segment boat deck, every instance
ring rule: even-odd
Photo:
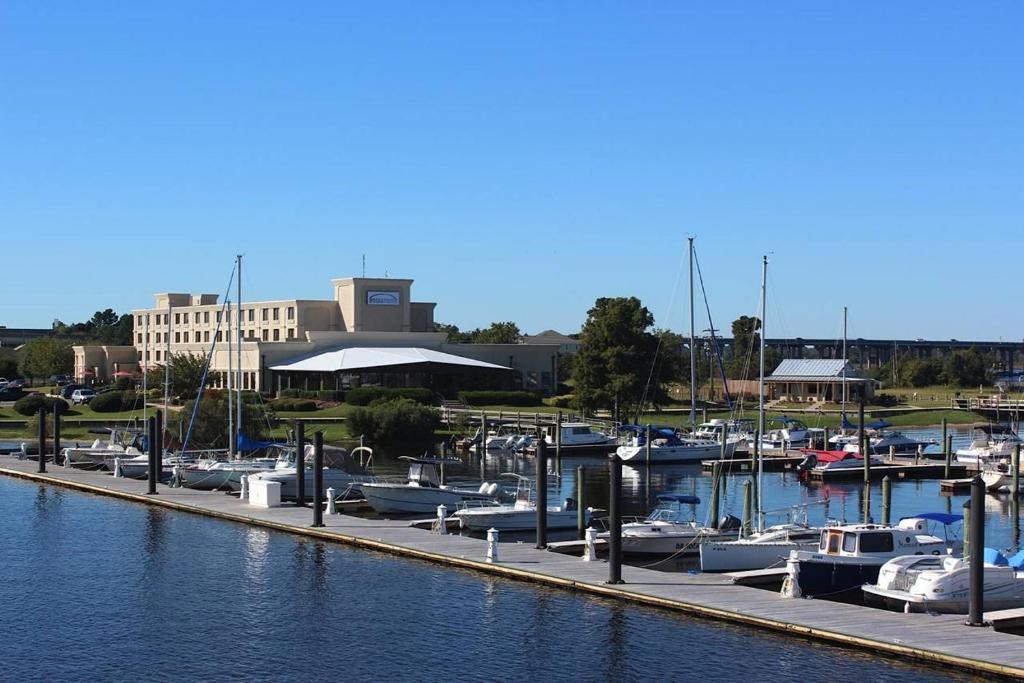
[[[235,495],[158,486],[158,495],[146,496],[146,482],[112,477],[109,473],[49,467],[47,474],[36,474],[37,463],[0,455],[0,474],[8,475],[241,523],[250,524],[370,549],[588,593],[812,638],[818,641],[958,668],[987,676],[1024,677],[1024,642],[1018,636],[964,625],[964,616],[895,613],[853,605],[813,600],[784,599],[775,592],[735,585],[725,576],[664,573],[626,565],[622,566],[623,585],[607,585],[608,567],[605,561],[585,562],[575,556],[539,550],[526,543],[501,543],[498,563],[485,562],[486,540],[456,535],[441,535],[410,527],[407,520],[379,520],[340,514],[324,515],[325,527],[311,528],[312,510],[291,505],[268,509],[257,508],[240,501]]]

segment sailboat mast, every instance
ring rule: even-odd
[[[227,337],[227,364],[228,366],[226,376],[228,431],[228,453],[229,457],[233,457],[235,449],[235,431],[233,427],[233,415],[234,417],[232,389],[234,377],[230,338],[231,324],[231,314],[232,310],[229,298],[226,302],[226,313],[225,330]]]
[[[690,300],[689,304],[690,326],[690,341],[689,345],[690,357],[690,386],[691,400],[690,421],[692,430],[696,428],[696,399],[697,395],[696,366],[695,331],[694,322],[694,290],[693,267],[694,252],[693,249],[693,237],[688,237],[689,261],[689,282]]]
[[[146,401],[148,370],[149,348],[149,319],[150,315],[148,311],[144,317],[144,322],[143,326],[144,330],[144,344],[142,361],[143,367],[143,385],[142,418],[144,425],[147,420],[147,408]]]
[[[164,413],[165,419],[169,415],[168,411],[169,399],[170,377],[171,346],[170,342],[171,330],[171,304],[170,297],[168,297],[168,303],[166,315],[167,317],[167,322],[165,339],[164,372]]]
[[[242,254],[237,254],[237,294],[236,307],[237,315],[236,319],[237,323],[236,327],[237,347],[237,376],[236,387],[238,391],[238,399],[236,405],[236,434],[242,432],[242,343],[242,295],[241,291],[242,277]],[[236,450],[237,448],[237,435],[236,437]]]
[[[759,369],[759,394],[757,439],[758,443],[757,453],[758,457],[757,482],[757,524],[759,533],[764,530],[763,483],[762,479],[763,467],[763,434],[765,422],[764,411],[765,348],[766,289],[767,265],[767,256],[763,256],[761,292],[760,348]]]
[[[846,366],[847,362],[847,307],[843,306],[843,358],[844,364],[842,370],[842,408],[841,413],[844,418],[846,413],[845,413],[847,398]]]

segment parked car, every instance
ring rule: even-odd
[[[28,384],[27,380],[23,379],[14,379],[7,382],[7,389],[18,389],[25,388]]]
[[[69,384],[64,386],[58,391],[58,395],[66,400],[71,398],[71,396],[75,390],[87,388],[85,385],[79,384]]]
[[[76,405],[80,405],[88,403],[90,400],[96,396],[96,392],[94,390],[87,388],[75,389],[71,395],[71,402]]]
[[[70,385],[72,381],[70,377],[66,375],[51,375],[48,379],[48,383],[58,386]]]

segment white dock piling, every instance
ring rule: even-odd
[[[116,479],[122,477],[121,464],[121,460],[119,457],[115,457],[114,462],[114,470],[113,475]]]
[[[592,561],[597,561],[596,544],[597,530],[592,527],[588,527],[585,532],[585,549],[581,560],[589,562]]]
[[[448,535],[447,526],[447,507],[444,505],[439,505],[437,509],[437,517],[438,533],[442,535]]]
[[[242,475],[240,478],[240,501],[244,501],[248,499],[248,494],[249,482],[248,475]]]
[[[486,561],[489,563],[493,563],[498,562],[498,553],[499,531],[493,527],[487,530],[487,548]]]
[[[20,445],[19,460],[25,460],[27,456],[27,443],[23,441]]]
[[[333,487],[329,487],[326,491],[327,499],[327,514],[332,515],[337,514],[336,503],[335,499],[337,494]]]

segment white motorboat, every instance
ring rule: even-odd
[[[867,602],[879,602],[888,607],[912,612],[967,613],[969,605],[970,577],[969,562],[964,558],[907,556],[893,559],[881,566],[876,584],[862,586]],[[985,547],[983,561],[983,602],[986,610],[998,610],[1024,607],[1024,550],[1008,559],[995,549]]]
[[[622,550],[624,554],[645,555],[697,554],[700,544],[710,540],[725,540],[737,538],[739,529],[739,520],[729,515],[725,516],[717,529],[712,527],[699,524],[695,518],[695,506],[700,503],[700,499],[691,495],[666,493],[657,496],[658,504],[644,519],[622,524]],[[609,531],[598,534],[598,539],[608,539]],[[688,516],[683,512],[683,506],[690,506],[690,512]]]
[[[692,434],[694,438],[718,442],[720,445],[723,429],[726,433],[727,445],[732,445],[732,450],[736,453],[749,452],[749,445],[754,442],[754,420],[733,420],[713,419],[709,421],[699,424]]]
[[[466,506],[455,511],[453,517],[459,520],[461,527],[475,531],[485,531],[492,528],[501,531],[522,531],[537,530],[537,508],[534,496],[534,481],[520,475],[508,474],[519,479],[515,503],[506,505],[467,501]],[[575,501],[571,498],[567,498],[562,506],[547,506],[547,528],[551,530],[576,528],[578,520],[578,512]],[[589,523],[591,510],[584,511],[584,523]]]
[[[817,549],[809,551],[792,551],[787,561],[787,574],[782,590],[783,597],[827,597],[859,589],[864,583],[876,583],[881,565],[896,557],[914,555],[944,556],[951,552],[960,552],[962,541],[949,538],[948,529],[950,525],[962,520],[962,516],[943,513],[927,513],[899,520],[897,525],[853,524],[822,529]],[[943,523],[947,532],[944,539],[929,533],[927,527],[929,520]]]
[[[722,449],[720,441],[701,439],[678,435],[672,428],[659,428],[651,430],[650,462],[698,462],[704,460],[720,458]],[[619,429],[633,432],[626,443],[616,448],[616,453],[623,461],[633,464],[643,464],[647,462],[646,427],[630,426]],[[726,458],[732,457],[736,447],[736,442],[726,443]]]
[[[707,572],[723,572],[762,569],[785,564],[790,552],[796,550],[810,550],[818,546],[821,528],[795,524],[772,525],[761,532],[756,532],[746,538],[724,541],[706,541],[700,545],[701,570]]]
[[[351,473],[349,469],[360,469],[352,464],[345,449],[325,448],[324,455],[325,465],[322,469],[323,489],[322,493],[326,496],[326,490],[333,487],[339,496],[344,492],[353,494],[359,492],[359,487],[363,482],[372,481],[373,477],[361,471]],[[295,448],[282,450],[273,469],[248,475],[250,481],[257,480],[275,481],[281,483],[281,500],[295,500],[297,496],[297,476]],[[311,444],[306,444],[303,450],[304,478],[304,497],[307,501],[313,499],[315,490],[315,473],[312,464],[315,450]],[[228,484],[234,491],[240,488],[240,473],[236,472],[229,475]]]
[[[579,422],[567,422],[561,424],[561,439],[560,443],[563,448],[572,447],[593,447],[610,445],[615,443],[616,439],[603,433],[593,430],[590,424]],[[550,431],[544,435],[545,444],[552,445],[556,443],[554,436]]]
[[[1012,465],[1000,464],[985,464],[979,474],[986,485],[986,490],[995,493],[1008,491],[1012,493],[1013,485],[1013,478]]]
[[[370,506],[379,514],[435,514],[439,505],[444,505],[453,511],[460,505],[468,503],[495,502],[499,493],[498,483],[482,482],[478,488],[449,486],[441,483],[436,466],[444,464],[462,465],[461,461],[426,458],[401,457],[409,463],[408,479],[401,481],[389,481],[378,479],[361,483],[359,488]]]
[[[973,440],[967,448],[956,449],[956,462],[970,464],[990,464],[1008,461],[1012,454],[1015,446],[1022,443],[1018,435],[1010,428],[1000,425],[984,425],[975,428],[984,435]]]
[[[103,468],[107,458],[117,457],[130,458],[143,454],[145,450],[145,438],[142,432],[136,429],[111,429],[109,439],[96,439],[87,447],[66,447],[61,450],[62,463],[70,467],[87,468]]]
[[[785,450],[807,446],[809,439],[809,431],[806,425],[795,419],[783,416],[768,421],[768,427],[761,440],[762,448],[768,450]]]

